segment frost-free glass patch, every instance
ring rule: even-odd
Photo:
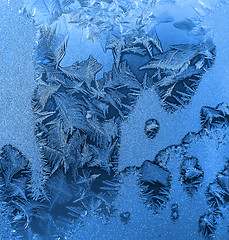
[[[229,45],[227,39],[229,32],[229,9],[227,1],[144,0],[140,1],[101,0],[26,0],[20,4],[15,1],[3,1],[0,5],[2,9],[1,52],[2,58],[1,89],[0,132],[0,159],[1,239],[145,239],[223,239],[229,239],[228,129],[229,125],[228,58]]]

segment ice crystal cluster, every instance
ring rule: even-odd
[[[88,239],[105,239],[106,234],[94,238],[95,227],[91,221],[95,218],[101,220],[102,227],[108,231],[108,239],[119,239],[112,235],[112,224],[129,227],[136,213],[128,208],[132,201],[136,201],[136,212],[138,207],[156,224],[160,216],[164,217],[168,213],[170,224],[182,224],[183,212],[188,202],[195,206],[191,210],[195,224],[192,230],[201,239],[215,239],[219,230],[228,224],[229,180],[228,155],[229,105],[220,102],[217,106],[202,106],[200,114],[200,130],[196,132],[188,132],[179,145],[173,145],[159,151],[155,158],[143,161],[141,167],[130,165],[122,171],[119,170],[119,150],[122,137],[121,126],[128,118],[138,101],[148,90],[154,89],[162,110],[171,115],[188,107],[196,93],[203,77],[214,65],[217,49],[208,29],[201,25],[201,16],[197,19],[187,19],[173,23],[173,27],[198,37],[198,43],[177,43],[164,50],[164,44],[160,39],[156,26],[173,22],[174,18],[166,12],[160,14],[155,10],[163,1],[148,0],[136,1],[110,0],[27,0],[20,12],[32,19],[37,29],[36,44],[34,51],[34,57],[36,86],[31,98],[32,108],[35,119],[34,133],[41,157],[40,161],[42,170],[39,176],[32,174],[37,171],[20,150],[9,144],[3,146],[0,153],[0,190],[2,221],[11,229],[12,239],[87,239],[82,235],[77,235],[89,223]],[[92,54],[83,61],[77,61],[67,66],[61,65],[68,49],[69,34],[73,26],[81,30],[88,41],[100,42],[104,51],[111,52],[113,56],[112,69],[98,77],[104,66]],[[153,141],[160,132],[160,122],[156,117],[146,120],[143,131],[149,141]],[[141,239],[171,239],[163,227],[156,233],[145,233]],[[201,1],[196,9],[199,13],[205,9],[205,13],[221,6],[216,3],[208,5]],[[228,228],[225,235],[229,236]],[[123,239],[129,239],[126,235]]]
[[[171,146],[159,152],[154,161],[162,167],[166,167],[172,176],[171,191],[176,193],[177,195],[179,191],[185,191],[190,198],[194,198],[198,195],[205,196],[208,207],[207,208],[207,212],[201,216],[198,223],[199,225],[199,231],[201,235],[208,239],[214,238],[215,237],[214,233],[217,226],[217,222],[222,218],[227,218],[228,216],[225,210],[228,204],[228,159],[227,155],[228,141],[228,105],[221,103],[216,108],[208,107],[202,107],[201,114],[201,121],[202,129],[198,132],[188,133],[183,139],[180,145]],[[174,162],[176,162],[176,166],[174,166]]]
[[[160,126],[156,119],[150,119],[146,121],[144,129],[145,133],[147,136],[147,137],[151,138],[151,139],[155,137],[159,130]]]

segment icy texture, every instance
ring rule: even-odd
[[[84,222],[84,225],[71,232],[75,238],[84,239],[91,230],[89,239],[105,239],[109,237],[112,239],[131,239],[129,238],[139,239],[143,236],[147,239],[203,239],[204,236],[207,239],[223,239],[228,237],[228,230],[227,226],[228,218],[228,162],[227,152],[228,146],[228,125],[227,120],[228,116],[224,110],[224,117],[221,121],[222,126],[219,127],[213,123],[207,128],[202,128],[199,132],[187,134],[183,139],[181,144],[168,147],[158,153],[153,162],[145,161],[140,168],[130,167],[121,173],[122,179],[122,184],[118,196],[114,202],[117,211],[115,214],[116,218],[110,220],[105,226],[97,219],[92,216]],[[157,191],[161,189],[159,183],[168,189],[163,188],[163,194]],[[124,212],[128,219],[128,224],[124,219]],[[114,231],[119,234],[110,234]],[[184,176],[186,176],[186,182],[184,182]],[[211,109],[217,110],[219,107]],[[166,198],[162,198],[165,193]]]
[[[172,115],[162,110],[154,90],[149,90],[143,93],[142,98],[138,101],[134,110],[126,122],[122,124],[122,134],[120,153],[120,158],[119,165],[121,170],[128,166],[127,161],[133,165],[140,166],[144,160],[151,159],[157,154],[157,152],[169,145],[178,144],[182,138],[187,132],[199,130],[200,122],[199,114],[200,110],[203,105],[210,106],[215,106],[219,103],[224,102],[228,102],[228,74],[227,57],[224,53],[228,51],[228,44],[227,40],[228,28],[224,26],[228,26],[228,18],[227,16],[228,6],[211,13],[206,17],[203,18],[203,23],[210,28],[214,37],[213,41],[216,46],[217,55],[214,63],[209,71],[203,75],[198,89],[186,109],[175,111]],[[160,130],[155,138],[147,140],[144,131],[145,122],[151,118],[155,118],[160,124]]]
[[[25,238],[31,239],[32,234],[30,226],[38,219],[46,220],[45,219],[44,205],[40,202],[33,200],[32,197],[33,193],[30,185],[32,176],[28,160],[19,151],[11,145],[5,145],[1,150],[0,157],[1,179],[1,198],[5,213],[3,214],[7,215],[13,226],[14,231],[10,230],[14,233],[14,237],[18,239]],[[14,230],[18,230],[16,234]]]
[[[219,205],[223,206],[227,205],[228,199],[228,190],[225,189],[225,184],[222,188],[222,184],[217,186],[218,183],[213,180],[218,175],[217,180],[221,175],[223,179],[227,178],[227,169],[220,173],[221,169],[227,166],[228,130],[228,116],[227,111],[217,109],[227,109],[227,105],[223,104],[219,104],[216,108],[207,108],[217,112],[214,119],[206,125],[202,124],[203,129],[197,133],[188,133],[183,139],[181,145],[169,147],[157,155],[156,160],[168,169],[171,173],[173,179],[177,176],[178,180],[182,180],[182,184],[185,190],[190,197],[205,196],[207,200],[208,210],[211,212],[201,216],[199,222],[199,230],[201,234],[207,238],[215,237],[214,233],[217,227],[218,218],[225,217],[223,214],[224,210],[220,210]],[[171,192],[173,192],[173,186],[175,192],[179,191],[178,184],[174,184],[172,182]],[[206,123],[210,117],[206,113],[205,118],[202,114],[202,122]],[[180,162],[181,163],[180,172],[177,171],[177,167],[174,166]],[[207,107],[203,107],[201,112],[203,112]],[[217,122],[213,121],[218,118]],[[176,160],[176,164],[172,163]]]
[[[181,107],[185,107],[189,103],[197,88],[199,84],[201,77],[207,69],[209,67],[210,67],[214,59],[214,45],[210,44],[210,46],[192,45],[172,45],[170,50],[164,53],[157,55],[153,56],[153,60],[148,63],[140,68],[140,70],[149,69],[154,70],[153,77],[155,82],[155,89],[160,99],[162,107],[164,107],[167,111],[172,112],[176,111]]]
[[[158,132],[160,128],[160,126],[156,119],[150,119],[146,121],[144,129],[145,133],[147,136],[148,137],[151,139],[155,137]]]
[[[18,14],[21,4],[17,1],[4,1],[6,0],[0,2],[1,13],[0,18],[2,23],[0,29],[0,43],[1,47],[0,52],[0,83],[0,98],[1,102],[0,111],[0,147],[9,143],[21,150],[27,157],[32,167],[34,176],[33,183],[33,189],[34,197],[38,196],[42,186],[41,169],[41,165],[39,152],[34,135],[34,120],[31,108],[31,100],[32,92],[35,86],[33,62],[33,55],[35,40],[35,36],[36,32],[29,20]]]
[[[34,57],[36,86],[32,98],[32,107],[35,119],[35,136],[40,155],[40,160],[36,148],[29,148],[37,155],[32,161],[29,153],[25,150],[26,157],[16,148],[9,144],[3,146],[0,153],[1,197],[4,214],[0,220],[17,239],[142,239],[201,239],[228,238],[228,208],[228,144],[229,110],[228,103],[227,77],[215,86],[215,77],[220,75],[222,60],[225,61],[224,51],[228,48],[228,43],[222,42],[222,29],[217,25],[218,21],[209,21],[208,16],[228,22],[228,18],[224,19],[219,10],[224,1],[216,2],[195,1],[193,7],[197,13],[196,18],[188,18],[175,21],[168,11],[160,12],[160,4],[164,1],[118,1],[28,0],[20,12],[32,19],[37,28],[37,33]],[[192,42],[184,43],[168,41],[164,44],[160,37],[158,26],[166,23],[196,40]],[[68,45],[79,32],[76,41],[92,40],[96,43],[81,44],[77,47],[93,46],[92,50],[86,52],[73,62]],[[212,40],[212,28],[215,35]],[[211,91],[216,93],[213,98]],[[181,1],[176,1],[178,7]],[[101,44],[100,50],[95,50]],[[172,1],[165,2],[170,5]]]
[[[166,22],[173,21],[173,18],[169,16],[154,16],[153,11],[152,10],[157,1],[153,0],[139,1],[112,1],[106,0],[92,1],[82,0],[78,1],[70,0],[54,0],[42,1],[44,0],[33,1],[27,0],[22,11],[31,17],[36,25],[49,25],[55,22],[63,21],[68,25],[74,25],[81,29],[81,27],[88,38],[94,40],[106,37],[107,32],[117,31],[123,35],[129,33],[129,31],[139,31],[139,29],[144,32],[150,31],[153,26],[159,22]]]
[[[139,183],[141,186],[141,197],[143,201],[147,206],[148,207],[152,208],[154,212],[158,212],[158,208],[162,208],[168,198],[169,191],[170,187],[170,174],[167,170],[162,168],[158,165],[150,162],[149,161],[145,161],[141,167],[140,172]]]

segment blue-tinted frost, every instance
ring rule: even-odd
[[[31,161],[16,148],[9,144],[2,146],[0,154],[0,171],[2,210],[1,224],[6,224],[15,239],[196,239],[226,239],[228,235],[228,203],[229,199],[228,174],[228,132],[229,120],[228,93],[218,91],[215,97],[208,90],[225,90],[225,80],[218,82],[217,88],[213,83],[214,73],[219,73],[219,60],[223,58],[223,49],[220,44],[222,32],[215,22],[208,22],[215,32],[214,40],[210,27],[202,24],[211,12],[216,19],[220,8],[227,1],[194,1],[192,6],[196,13],[196,17],[177,20],[167,11],[160,11],[161,6],[180,6],[182,1],[121,1],[27,0],[20,12],[30,17],[37,28],[36,44],[34,54],[36,86],[32,96],[32,109],[35,117],[34,132],[41,159]],[[178,31],[182,31],[194,41],[171,44],[160,35],[160,25],[169,24]],[[71,57],[69,44],[79,32],[76,41],[94,41],[93,49],[68,62]],[[99,46],[105,52],[100,55],[95,49]],[[105,59],[111,61],[108,65]]]

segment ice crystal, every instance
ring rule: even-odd
[[[171,209],[171,217],[173,221],[177,220],[179,217],[179,208],[178,204],[172,204]]]
[[[199,224],[199,231],[202,235],[204,237],[208,239],[210,239],[214,236],[213,234],[216,229],[216,220],[214,214],[210,213],[206,214],[204,214],[204,215],[200,217]]]
[[[184,189],[191,195],[193,195],[195,191],[196,191],[203,180],[204,174],[201,168],[198,164],[198,160],[195,158],[187,158],[186,160],[185,158],[181,166],[181,173],[184,186]]]
[[[91,55],[87,60],[80,63],[76,63],[69,67],[64,68],[59,66],[60,55],[55,54],[57,48],[51,47],[49,51],[38,53],[37,58],[44,57],[44,61],[38,61],[38,86],[34,93],[33,101],[34,111],[38,118],[37,131],[37,135],[44,156],[51,165],[51,173],[57,170],[62,164],[66,172],[74,161],[83,166],[82,162],[86,163],[90,166],[99,166],[107,169],[108,171],[115,159],[112,155],[116,147],[119,134],[118,129],[119,118],[124,118],[132,108],[134,102],[138,96],[141,86],[135,76],[130,70],[126,62],[122,62],[118,68],[114,66],[113,70],[104,75],[104,79],[95,80],[95,75],[102,67]],[[44,44],[46,44],[51,33],[45,35],[41,32],[39,44],[37,48],[41,49]],[[83,155],[92,157],[85,161]],[[73,146],[78,146],[74,151]],[[87,149],[88,153],[83,151]],[[67,45],[63,42],[63,46]],[[52,58],[48,58],[51,54]],[[82,140],[76,140],[77,138]]]
[[[97,73],[104,67],[91,55],[84,61],[74,63],[70,66],[66,67],[61,66],[61,62],[65,55],[68,41],[68,34],[58,35],[58,21],[48,17],[46,21],[52,21],[51,27],[44,27],[45,21],[38,23],[40,25],[36,50],[36,75],[37,85],[32,100],[33,109],[36,119],[36,127],[35,132],[42,156],[42,160],[45,164],[44,169],[46,181],[45,185],[44,206],[51,209],[45,213],[50,223],[49,231],[52,236],[58,232],[55,226],[64,221],[75,219],[80,220],[89,215],[98,215],[105,219],[112,215],[114,211],[113,201],[119,190],[120,182],[117,176],[118,156],[118,148],[120,140],[120,124],[122,120],[126,119],[144,88],[154,85],[162,102],[170,102],[171,112],[183,101],[182,108],[188,102],[198,86],[196,82],[205,71],[204,67],[210,67],[214,57],[214,45],[210,44],[194,45],[173,45],[169,51],[164,52],[159,38],[155,30],[148,32],[140,27],[139,31],[124,32],[110,35],[106,42],[106,49],[112,51],[114,59],[113,68],[100,79],[96,78]],[[171,184],[171,175],[163,161],[145,161],[139,171],[140,175],[138,181],[142,202],[156,214],[164,207],[169,199]],[[188,192],[194,192],[200,185],[202,178],[201,168],[196,164],[189,168],[184,160],[182,165],[183,183]],[[149,68],[154,75],[150,79],[146,72],[143,82],[139,81],[131,69],[131,65],[123,57],[128,54],[146,56],[152,60],[140,70],[147,72]],[[159,124],[154,118],[146,122],[145,133],[152,139],[159,130]],[[88,6],[88,4],[79,3],[77,9],[87,9],[87,14],[100,4]],[[171,210],[171,218],[175,220],[179,217],[178,208],[174,204]],[[122,221],[129,222],[129,214],[120,215]],[[177,100],[176,104],[171,102],[170,96]],[[70,21],[77,23],[76,16]],[[91,19],[91,27],[96,19]],[[182,100],[173,94],[179,94]],[[83,24],[82,18],[78,23]],[[21,217],[27,219],[27,215]],[[26,221],[29,227],[30,222]],[[55,183],[59,183],[57,188]],[[180,87],[181,83],[184,88]]]
[[[167,51],[153,56],[150,62],[145,65],[140,67],[140,70],[147,70],[149,69],[154,71],[152,77],[155,84],[155,89],[161,102],[162,107],[163,107],[169,112],[174,112],[180,108],[184,108],[190,101],[192,97],[197,89],[200,82],[202,76],[212,64],[214,60],[214,46],[211,42],[206,42],[206,44],[198,45],[190,45],[186,44],[174,45],[170,46],[171,49]]]
[[[220,221],[227,216],[226,212],[228,209],[229,196],[228,181],[229,176],[228,171],[228,163],[224,166],[224,170],[219,173],[218,174],[215,180],[211,183],[209,185],[207,189],[206,194],[207,201],[209,208],[209,212],[205,214],[206,215],[200,217],[199,226],[199,230],[204,237],[208,239],[212,239],[215,235],[215,231],[217,230],[217,226]]]
[[[228,114],[227,110],[229,105],[222,103],[213,108],[214,107],[202,107],[200,115],[201,115],[202,128],[199,132],[187,134],[183,139],[181,145],[171,146],[159,152],[155,160],[157,164],[168,169],[172,176],[171,183],[170,192],[179,191],[178,182],[181,182],[183,188],[191,198],[195,196],[205,196],[206,198],[208,212],[199,217],[199,233],[207,239],[212,239],[217,228],[217,224],[223,216],[224,209],[228,209],[228,167],[227,152],[228,140],[227,136],[228,128]],[[171,218],[178,216],[178,212],[174,211],[178,208],[172,208]],[[178,167],[180,165],[180,171],[172,164],[175,160]],[[211,153],[209,153],[209,144],[211,147]],[[169,193],[168,198],[173,198]]]
[[[145,133],[147,136],[147,137],[151,138],[151,139],[155,137],[159,130],[160,126],[156,119],[150,119],[146,121],[144,129]]]
[[[120,214],[121,221],[125,223],[126,225],[130,219],[130,213],[128,212],[124,212]]]
[[[70,222],[71,217],[79,219],[90,213],[99,214],[105,218],[112,214],[111,202],[119,189],[119,179],[114,176],[114,172],[108,173],[98,167],[91,168],[89,167],[79,168],[71,166],[71,170],[66,173],[61,169],[56,170],[47,180],[45,186],[45,195],[43,200],[41,199],[33,200],[28,185],[30,180],[31,170],[25,157],[15,148],[10,145],[7,145],[2,148],[0,157],[1,161],[1,170],[5,169],[1,173],[1,198],[4,203],[4,207],[9,219],[12,223],[12,227],[17,230],[17,234],[23,239],[31,239],[38,231],[41,237],[52,239],[55,234],[63,234],[57,229],[61,222],[64,225],[62,217],[68,218]]]
[[[0,155],[1,198],[9,220],[22,239],[59,239],[65,235],[61,226],[71,226],[87,217],[96,216],[107,221],[115,212],[114,201],[120,191],[120,186],[125,175],[134,175],[137,180],[137,188],[141,202],[156,216],[165,208],[170,207],[170,218],[174,223],[180,219],[182,203],[179,194],[184,194],[187,199],[206,197],[207,212],[199,217],[199,232],[206,238],[214,237],[218,222],[223,218],[228,207],[229,196],[227,156],[229,107],[223,103],[215,107],[203,106],[200,113],[201,131],[187,134],[180,145],[170,146],[159,152],[153,161],[146,160],[140,168],[132,167],[122,172],[118,172],[118,153],[121,135],[120,125],[129,115],[143,91],[153,86],[164,109],[170,113],[187,106],[197,90],[198,86],[203,75],[212,65],[215,59],[215,47],[211,40],[203,37],[207,32],[191,18],[174,23],[175,27],[202,38],[200,44],[183,44],[171,45],[169,50],[163,50],[163,45],[157,33],[155,26],[161,23],[166,23],[174,20],[167,12],[154,16],[154,7],[158,1],[126,1],[36,0],[26,1],[22,12],[33,20],[38,30],[35,52],[36,76],[37,84],[32,99],[32,106],[36,120],[35,133],[42,157],[43,181],[44,188],[38,197],[34,198],[31,186],[33,170],[24,155],[11,145],[5,145],[2,149]],[[71,25],[81,29],[89,40],[101,41],[105,51],[111,51],[113,55],[113,68],[99,79],[97,75],[104,66],[91,55],[83,61],[77,61],[70,66],[62,66],[61,62],[65,57]],[[151,139],[156,136],[160,128],[159,122],[155,119],[149,119],[145,124],[145,134]],[[132,220],[132,212],[124,210],[118,215],[124,226]],[[138,70],[134,69],[134,64],[127,59],[128,54],[134,58],[142,57],[142,65]],[[201,1],[201,7],[211,9],[209,5]],[[139,77],[135,72],[141,72],[144,78]]]
[[[173,17],[164,12],[160,14],[154,13],[154,7],[158,2],[154,0],[150,0],[138,2],[132,1],[121,1],[113,0],[109,1],[105,0],[93,1],[75,0],[27,0],[20,12],[31,18],[35,24],[40,27],[44,27],[52,25],[57,25],[69,29],[73,26],[83,30],[86,37],[91,40],[101,40],[107,37],[106,36],[107,32],[115,32],[124,36],[129,34],[129,32],[137,32],[140,30],[145,33],[149,33],[154,26],[161,23],[173,22]],[[162,50],[161,46],[157,40],[156,35],[152,38],[158,49]],[[134,51],[139,49],[131,49]]]
[[[149,161],[145,161],[142,166],[141,165],[140,172],[139,183],[141,187],[141,197],[146,206],[152,208],[155,213],[159,211],[160,207],[161,209],[165,203],[168,199],[169,192],[170,188],[170,173],[165,169],[164,169],[156,164],[152,163]]]
[[[29,189],[28,184],[30,180],[31,171],[27,160],[22,153],[11,145],[5,145],[1,150],[1,156],[0,154],[1,164],[1,198],[4,203],[4,207],[9,219],[13,226],[13,228],[18,230],[18,236],[27,237],[31,234],[31,228],[38,219],[45,221],[46,214],[44,210],[44,205],[40,201],[36,201],[32,199],[31,195],[31,189]]]
[[[201,123],[202,127],[207,129],[217,127],[223,127],[228,121],[228,115],[229,117],[228,110],[228,106],[223,103],[220,103],[216,108],[208,107],[202,107],[201,112]]]

